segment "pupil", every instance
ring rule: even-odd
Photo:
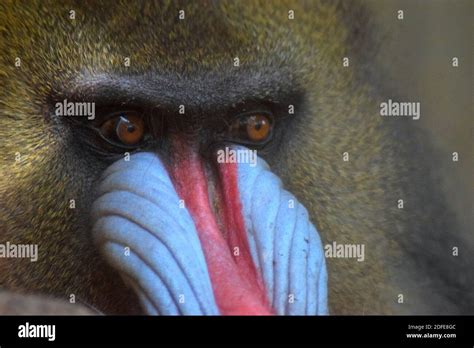
[[[124,124],[126,126],[127,132],[132,133],[135,131],[135,127],[131,122],[125,115],[121,115],[120,118],[120,124]]]
[[[260,121],[255,124],[255,128],[258,132],[262,127],[262,122]]]

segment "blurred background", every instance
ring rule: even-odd
[[[473,69],[474,61],[474,0],[364,0],[375,15],[376,24],[385,31],[382,35],[386,38],[381,48],[379,61],[386,69],[391,83],[395,84],[407,101],[421,101],[421,118],[418,124],[429,133],[441,155],[451,158],[454,151],[459,152],[459,162],[453,162],[446,166],[438,165],[443,178],[444,190],[467,231],[471,230],[474,222],[473,210],[474,192],[473,188],[474,160],[474,81]],[[459,65],[456,69],[452,65],[452,57],[459,58]],[[404,19],[400,21],[397,17],[398,10],[404,10]]]

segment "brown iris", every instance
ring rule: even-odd
[[[241,117],[235,121],[232,125],[231,130],[234,136],[239,136],[242,140],[257,143],[265,142],[269,138],[271,133],[272,125],[271,120],[269,116],[265,114],[252,114]]]
[[[142,117],[132,113],[121,113],[121,114],[104,122],[100,128],[100,132],[107,140],[120,143],[127,146],[134,146],[139,144],[142,140],[145,134],[145,125]]]
[[[248,118],[247,123],[247,134],[250,140],[259,142],[265,140],[268,136],[270,132],[270,122],[267,116],[263,115],[256,115]]]

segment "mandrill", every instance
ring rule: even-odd
[[[409,122],[380,117],[378,105],[389,98],[380,94],[362,65],[341,66],[342,57],[349,55],[356,61],[368,63],[377,38],[371,27],[369,12],[359,2],[331,1],[160,1],[12,2],[0,3],[0,174],[0,243],[38,245],[38,261],[21,258],[0,258],[0,313],[10,313],[6,298],[45,301],[43,309],[23,309],[21,313],[74,312],[88,311],[107,314],[197,315],[435,314],[473,312],[472,265],[466,250],[454,259],[449,246],[463,244],[464,234],[456,234],[456,222],[430,174],[431,154],[427,141]],[[365,258],[326,258],[324,244],[364,246]],[[397,209],[399,198],[408,203],[406,209]],[[405,303],[397,301],[402,293]]]

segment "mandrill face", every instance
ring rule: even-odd
[[[111,165],[103,174],[98,190],[98,197],[93,206],[93,233],[96,242],[107,260],[135,290],[147,314],[172,315],[181,314],[202,315],[311,315],[327,313],[326,285],[327,277],[321,242],[314,226],[309,220],[307,211],[292,194],[284,189],[280,180],[260,157],[257,164],[235,163],[230,157],[227,163],[218,163],[217,156],[202,156],[191,135],[177,133],[171,137],[168,155],[160,156],[158,152],[143,152],[132,155],[128,161],[122,159]],[[229,150],[231,154],[250,150],[234,147]],[[257,126],[248,121],[253,127],[249,133],[256,132]],[[214,149],[224,145],[215,144]]]
[[[371,197],[359,200],[373,207],[362,211],[368,219],[355,218],[354,206],[343,187],[354,187],[355,169],[340,160],[345,149],[370,152],[366,158],[376,158],[378,146],[367,146],[366,142],[383,140],[374,125],[355,126],[362,124],[359,111],[369,109],[361,95],[366,87],[356,89],[339,63],[346,50],[339,44],[350,37],[339,5],[326,3],[292,2],[278,6],[264,2],[205,1],[199,2],[134,2],[120,3],[112,2],[31,3],[6,7],[0,14],[2,56],[0,138],[1,153],[0,202],[0,241],[38,245],[38,262],[26,264],[16,260],[0,261],[0,288],[27,291],[68,301],[71,297],[103,314],[213,315],[306,315],[327,314],[327,271],[318,229],[327,238],[365,242],[366,220],[373,224],[383,212],[382,197],[371,181],[358,180],[358,192],[371,192]],[[375,291],[364,276],[347,277],[345,264],[339,263],[333,274],[338,277],[334,291],[346,294],[345,308],[362,305],[365,301],[351,299],[354,292],[371,297]],[[298,14],[298,20],[288,19],[289,8]],[[20,58],[20,66],[10,64],[11,56]],[[363,122],[379,122],[377,117],[365,117]]]
[[[409,28],[426,15],[414,3],[404,23],[390,4],[378,7],[370,1],[164,0],[6,1],[0,2],[0,315],[11,297],[34,295],[51,298],[57,315],[57,302],[106,314],[196,315],[437,314],[469,314],[473,312],[472,235],[467,212],[459,213],[451,201],[457,170],[468,164],[469,152],[447,146],[439,152],[425,128],[452,105],[467,106],[470,98],[458,98],[466,88],[451,88],[446,108],[438,107],[433,96],[446,94],[428,84],[428,76],[451,76],[453,87],[469,65],[461,50],[461,31],[452,31],[452,43],[425,63],[423,59],[433,53],[430,39],[423,47],[416,44],[436,21],[427,21],[414,37]],[[397,105],[419,105],[414,118],[384,117],[383,106],[393,99]],[[2,257],[6,245],[26,245],[37,251],[34,259]],[[464,3],[453,7],[434,3],[429,15],[466,12]],[[432,93],[424,101],[403,93],[422,89]],[[456,66],[441,58],[450,50],[456,51]],[[421,55],[399,55],[417,48]],[[421,75],[427,65],[437,73]]]

